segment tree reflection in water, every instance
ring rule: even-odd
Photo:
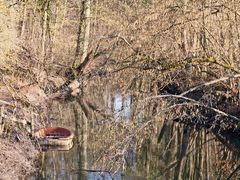
[[[155,179],[225,179],[230,176],[234,177],[238,177],[238,172],[231,174],[238,166],[239,155],[237,151],[228,148],[223,144],[224,140],[216,136],[211,130],[174,122],[171,120],[173,115],[166,112],[166,102],[159,101],[144,102],[145,95],[141,94],[121,92],[121,87],[95,86],[90,84],[85,90],[87,92],[76,101],[64,104],[54,103],[52,106],[53,116],[57,121],[51,122],[61,126],[65,126],[75,130],[76,139],[74,147],[69,151],[64,152],[60,151],[53,151],[43,152],[42,156],[42,171],[41,178],[54,179],[77,179],[81,178],[88,179],[142,179],[146,178]]]

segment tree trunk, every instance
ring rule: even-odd
[[[80,13],[79,29],[78,30],[77,44],[75,56],[75,59],[73,63],[73,67],[78,67],[84,60],[87,55],[89,42],[90,28],[90,13],[91,15],[90,7],[91,5],[90,0],[82,0],[82,9]]]
[[[49,13],[48,15],[49,10],[50,6],[49,8],[49,2],[50,4],[49,0],[47,0],[43,3],[42,8],[43,12],[41,13],[43,13],[42,20],[42,26],[41,43],[41,59],[39,64],[38,65],[38,74],[37,72],[38,76],[37,79],[39,82],[40,78],[40,74],[42,71],[45,63],[46,49],[47,32],[49,17],[48,19]]]
[[[24,39],[25,31],[25,27],[26,29],[25,24],[26,26],[25,22],[26,23],[27,9],[27,5],[25,1],[23,4],[23,9],[22,16],[20,20],[21,24],[20,37],[22,39]]]
[[[46,49],[46,40],[47,28],[48,12],[47,13],[48,3],[50,2],[46,2],[44,9],[43,20],[42,31],[42,35],[41,50],[42,50],[41,57],[42,60],[41,63],[44,63],[45,59]]]

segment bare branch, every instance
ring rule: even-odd
[[[197,89],[201,88],[205,86],[207,86],[218,83],[218,82],[225,81],[231,78],[239,78],[240,76],[240,74],[236,74],[236,75],[225,77],[224,77],[217,79],[201,84],[190,89],[189,90],[182,93],[181,92],[180,96],[188,95],[187,94],[196,90]]]
[[[163,95],[153,96],[145,99],[148,100],[159,98],[165,98],[172,97],[180,99],[184,99],[194,103],[195,104],[199,106],[201,106],[212,110],[217,113],[230,118],[235,120],[239,122],[240,122],[240,119],[238,117],[228,114],[227,113],[213,107],[211,107],[207,105],[201,103],[190,98],[182,96],[183,95],[176,95],[170,94],[166,95]]]

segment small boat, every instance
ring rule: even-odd
[[[48,127],[50,128],[45,128],[41,129],[36,132],[35,133],[35,137],[37,137],[40,145],[51,146],[70,146],[73,142],[72,143],[73,139],[74,135],[73,135],[72,131],[69,130],[65,128],[59,127]]]

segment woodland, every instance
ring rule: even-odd
[[[0,0],[0,158],[0,178],[9,178],[20,177],[33,173],[37,168],[39,150],[32,135],[36,129],[47,125],[51,120],[49,115],[53,102],[57,101],[63,103],[77,100],[81,106],[86,118],[91,119],[94,115],[109,119],[104,126],[105,129],[122,128],[119,136],[110,133],[116,142],[126,142],[131,137],[135,136],[139,139],[150,137],[153,131],[157,131],[157,139],[161,138],[164,125],[159,129],[155,129],[155,124],[171,121],[195,128],[203,127],[211,130],[218,134],[223,133],[240,135],[240,15],[240,2],[235,0],[119,0]],[[101,105],[95,103],[89,92],[93,90],[100,92],[103,88],[120,89],[123,96],[132,95],[132,107],[135,113],[142,111],[148,111],[147,120],[139,124],[134,118],[129,125],[122,125],[114,121]],[[125,150],[125,145],[118,145],[110,154]],[[116,158],[120,169],[124,163],[121,158]],[[112,144],[101,139],[109,148]],[[88,120],[90,127],[95,125],[93,121]],[[91,131],[103,131],[93,127]],[[124,156],[123,152],[118,156]]]

